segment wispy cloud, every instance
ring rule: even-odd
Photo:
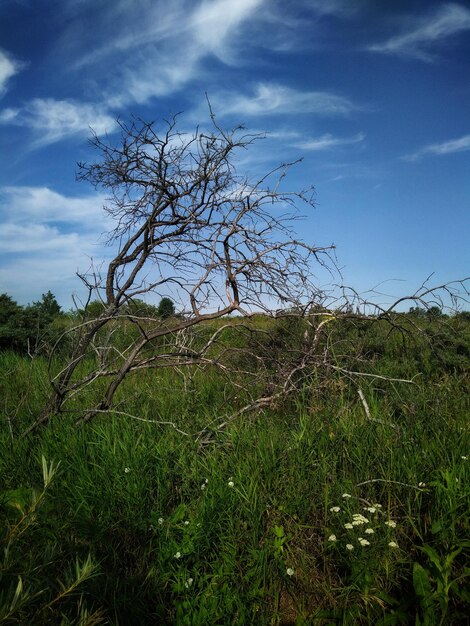
[[[32,100],[23,107],[16,109],[5,109],[0,114],[0,123],[7,124],[13,124],[29,128],[35,132],[36,138],[33,147],[48,145],[69,136],[89,134],[91,128],[98,136],[115,130],[117,126],[116,121],[103,106],[87,103],[82,103],[69,100],[41,99],[37,98]]]
[[[430,144],[409,155],[405,155],[402,159],[408,161],[417,161],[428,155],[435,155],[439,156],[453,153],[466,151],[470,150],[470,134],[451,140],[439,143]]]
[[[346,115],[359,108],[346,98],[332,93],[320,91],[301,91],[282,85],[274,83],[259,83],[256,87],[253,95],[245,95],[240,93],[228,92],[216,94],[211,100],[216,113],[221,116],[235,114],[241,116],[261,116],[281,114],[291,114],[310,113],[327,116]]]
[[[4,94],[7,89],[8,81],[24,67],[24,63],[22,63],[16,60],[10,55],[0,49],[0,97]]]
[[[189,31],[194,33],[194,41],[197,48],[203,50],[205,54],[210,52],[222,59],[226,59],[229,55],[227,50],[233,37],[239,28],[248,18],[252,19],[265,2],[264,0],[215,0],[210,3],[206,0],[195,10],[190,21]]]
[[[86,70],[92,66],[95,76],[102,75],[101,91],[106,93],[106,100],[111,107],[123,107],[134,102],[145,103],[154,98],[172,94],[205,73],[204,61],[213,55],[225,63],[235,63],[240,51],[244,51],[247,38],[245,25],[264,20],[269,13],[265,0],[217,0],[198,2],[184,0],[162,1],[134,0],[134,2],[112,2],[102,9],[96,9],[96,18],[90,25],[91,33],[83,33],[83,13],[73,22],[64,36],[62,44],[69,54],[73,55],[72,67],[76,70]],[[77,56],[83,48],[83,36],[89,39],[88,53]],[[70,41],[77,42],[77,49],[66,49]],[[114,26],[110,32],[109,23]],[[78,41],[82,46],[78,51]]]
[[[179,38],[187,28],[186,21],[187,17],[182,0],[174,0],[164,8],[158,0],[152,4],[141,0],[130,2],[117,2],[97,7],[95,0],[83,3],[81,9],[83,13],[78,12],[75,1],[68,7],[70,11],[77,12],[76,16],[70,15],[69,24],[62,37],[62,46],[68,54],[70,46],[75,57],[71,67],[75,70],[92,66],[96,69],[110,58],[129,59],[131,53],[150,45],[163,45],[167,42],[171,43],[175,38]],[[87,32],[83,32],[83,25],[91,14],[92,20],[87,25]],[[89,44],[84,53],[79,44],[84,40]],[[114,24],[111,32],[108,27],[110,22]]]
[[[215,57],[224,64],[241,67],[253,59],[253,48],[294,49],[305,44],[294,36],[289,24],[295,16],[294,22],[313,25],[320,15],[328,14],[343,17],[351,14],[350,3],[344,0],[299,0],[289,12],[281,0],[173,0],[169,3],[165,0],[117,0],[111,3],[73,2],[64,0],[69,24],[63,32],[57,54],[66,56],[70,66],[76,72],[91,72],[101,98],[110,108],[121,109],[133,103],[144,104],[155,98],[169,96],[200,80],[209,91],[215,75],[208,70],[207,61]],[[333,104],[331,96],[325,106],[332,107],[334,103],[341,108],[345,103],[337,98]],[[317,97],[328,95],[320,92]]]
[[[329,150],[341,146],[360,143],[365,139],[365,134],[359,133],[351,137],[341,138],[343,137],[336,137],[328,133],[317,138],[313,138],[293,144],[296,147],[310,151],[320,151]]]
[[[441,6],[433,13],[419,20],[414,20],[406,31],[389,39],[383,43],[369,46],[368,51],[412,57],[429,62],[435,58],[429,48],[460,33],[470,29],[470,9],[452,2]]]

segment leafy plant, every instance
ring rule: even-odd
[[[470,568],[466,567],[460,569],[459,573],[455,571],[455,560],[462,552],[470,548],[470,541],[464,541],[448,553],[441,555],[428,544],[417,548],[427,556],[427,568],[416,561],[413,565],[413,586],[420,605],[423,621],[417,618],[416,625],[431,626],[437,624],[441,625],[446,623],[450,599],[452,594],[464,602],[470,602],[470,594],[466,588],[462,586],[463,581],[470,576]]]
[[[3,588],[0,598],[0,623],[50,623],[54,621],[55,609],[63,605],[64,600],[76,593],[78,587],[97,574],[97,567],[93,562],[89,554],[83,562],[77,558],[73,567],[64,572],[63,579],[57,581],[58,589],[55,593],[50,587],[44,585],[48,568],[53,564],[41,562],[40,555],[34,550],[35,530],[38,525],[38,517],[49,489],[58,471],[59,463],[48,462],[42,455],[42,471],[43,485],[41,490],[22,488],[4,491],[0,496],[0,503],[5,515],[1,538],[3,554],[0,564],[0,582]],[[89,614],[81,596],[78,607],[79,619],[78,624],[97,624],[102,623],[100,610]],[[26,557],[25,548],[29,557]]]

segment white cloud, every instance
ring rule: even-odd
[[[69,100],[57,100],[52,98],[44,99],[37,98],[32,100],[20,109],[6,109],[0,115],[0,123],[10,123],[29,128],[35,131],[37,138],[34,145],[41,146],[53,143],[70,136],[89,134],[91,128],[99,136],[116,129],[117,123],[104,107],[94,104],[77,102]]]
[[[9,221],[30,223],[35,220],[44,223],[62,222],[70,224],[80,225],[83,230],[92,225],[93,229],[104,225],[106,220],[102,208],[105,203],[105,196],[100,194],[86,197],[67,197],[46,187],[11,186],[0,189],[0,207],[9,217]]]
[[[3,223],[0,235],[0,246],[3,254],[21,253],[22,255],[35,256],[35,253],[58,255],[62,253],[69,255],[71,251],[76,252],[82,244],[81,237],[76,233],[61,233],[58,228],[49,226],[42,224],[35,224]]]
[[[15,60],[9,55],[0,49],[0,96],[4,94],[7,88],[7,84],[10,78],[11,78],[21,70],[23,66],[23,64]]]
[[[101,259],[109,253],[100,242],[101,233],[109,228],[105,215],[101,208],[104,200],[103,196],[97,195],[81,198],[64,196],[48,188],[24,187],[8,187],[0,190],[0,210],[3,217],[0,226],[0,249],[3,256],[0,271],[0,281],[2,289],[21,302],[28,302],[50,289],[54,292],[61,302],[70,303],[71,293],[81,288],[80,282],[74,273],[88,269],[92,257]]]
[[[77,271],[86,272],[90,266],[92,257],[98,251],[90,247],[84,247],[85,241],[78,237],[60,237],[56,233],[44,232],[44,238],[52,237],[52,244],[50,248],[45,248],[32,252],[28,255],[10,253],[0,268],[0,283],[2,287],[2,291],[7,293],[20,303],[25,304],[39,299],[41,294],[51,290],[64,308],[72,308],[72,294],[85,292],[83,285],[76,275]]]
[[[404,156],[402,160],[412,161],[416,161],[428,155],[437,155],[439,156],[453,153],[466,151],[470,150],[470,134],[460,137],[460,138],[438,143],[427,145],[416,152],[409,155]]]
[[[351,137],[346,138],[336,137],[328,133],[321,136],[321,137],[309,139],[305,141],[299,142],[293,145],[299,148],[311,151],[319,151],[328,150],[340,146],[354,144],[362,142],[365,138],[364,133],[359,133]]]
[[[432,61],[434,57],[428,48],[442,41],[470,29],[470,10],[460,5],[453,3],[441,5],[436,12],[429,16],[413,23],[412,27],[402,34],[393,37],[383,43],[367,47],[369,51],[414,57],[424,61]]]
[[[346,115],[358,108],[349,99],[331,93],[319,91],[301,91],[275,83],[260,83],[256,86],[254,96],[249,96],[238,93],[227,92],[211,97],[211,102],[216,113],[220,116],[232,114],[243,116],[261,116],[277,114],[287,114],[310,113],[328,116]]]

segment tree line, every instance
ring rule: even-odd
[[[91,301],[83,308],[67,312],[63,310],[53,293],[50,290],[43,294],[39,300],[25,306],[20,305],[7,293],[0,294],[0,350],[10,350],[32,356],[48,353],[57,339],[69,326],[81,321],[98,317],[103,311],[104,305],[98,300]],[[162,297],[158,305],[153,305],[138,299],[128,303],[127,307],[129,314],[138,317],[161,318],[165,319],[176,315],[175,305],[169,297]]]

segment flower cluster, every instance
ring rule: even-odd
[[[349,513],[349,501],[344,509],[337,505],[329,507],[329,510],[332,515],[332,522],[335,532],[331,533],[327,536],[327,543],[331,545],[340,543],[343,538],[346,550],[353,551],[355,547],[366,548],[373,545],[386,545],[390,548],[398,548],[398,543],[391,534],[398,524],[392,519],[383,520],[384,514],[380,503],[369,504],[363,507],[364,513],[360,512]],[[351,494],[346,493],[341,497],[348,501],[352,498]],[[368,516],[364,515],[366,512]]]

